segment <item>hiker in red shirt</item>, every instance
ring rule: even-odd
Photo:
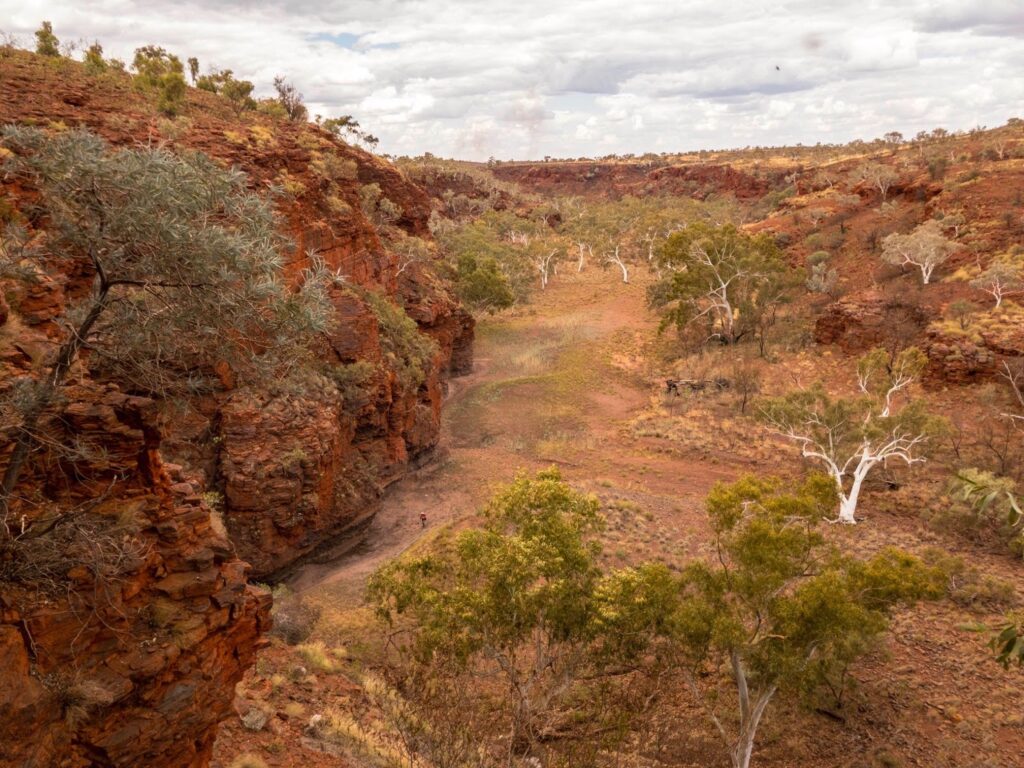
[[[421,512],[419,516],[422,528],[426,528],[426,524],[427,516],[425,512]]]

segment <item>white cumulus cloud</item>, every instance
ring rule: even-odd
[[[1024,96],[1024,45],[1024,1],[1009,0],[913,0],[909,2],[796,0],[785,3],[730,3],[719,0],[573,0],[500,3],[477,0],[133,0],[0,0],[0,30],[29,44],[40,20],[49,19],[62,40],[100,41],[108,54],[129,60],[135,47],[151,43],[254,81],[260,94],[268,96],[274,75],[283,74],[297,85],[315,115],[352,114],[381,140],[380,150],[396,154],[432,153],[467,158],[569,156],[873,138],[893,129],[909,135],[941,125],[953,129],[1001,123],[1015,114]]]

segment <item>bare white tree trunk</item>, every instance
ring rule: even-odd
[[[749,768],[752,756],[756,732],[765,710],[776,690],[774,686],[758,693],[752,702],[751,696],[741,658],[735,652],[731,654],[732,669],[737,687],[740,711],[740,720],[737,738],[730,751],[733,768]]]
[[[557,248],[544,256],[537,257],[536,265],[540,274],[541,289],[546,289],[549,282],[552,261],[557,252]]]
[[[628,264],[620,257],[620,245],[615,247],[614,253],[607,257],[608,261],[618,266],[621,271],[623,282],[629,284],[629,279]]]

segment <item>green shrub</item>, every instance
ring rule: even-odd
[[[810,234],[805,238],[804,242],[807,248],[815,250],[820,249],[824,243],[824,238],[822,234],[816,232]]]
[[[196,87],[224,97],[230,102],[236,113],[256,108],[256,101],[251,97],[254,87],[253,82],[235,79],[231,70],[224,69],[201,76],[196,80]]]
[[[402,208],[385,196],[378,183],[370,183],[360,187],[359,192],[360,202],[364,215],[373,222],[375,226],[382,227],[394,224],[402,215]]]
[[[479,257],[468,253],[460,256],[454,270],[454,280],[460,300],[472,309],[492,314],[496,311],[510,307],[515,303],[515,297],[507,277],[503,274],[497,261],[491,257]]]
[[[1000,542],[1016,554],[1024,556],[1024,518],[1021,514],[1021,502],[1017,494],[1016,483],[1011,479],[973,468],[959,470],[952,482],[949,490],[954,499],[948,506],[929,515],[929,521],[938,528],[947,529],[971,539],[986,542]]]
[[[157,110],[168,116],[175,116],[184,105],[187,89],[182,62],[178,57],[157,46],[146,46],[136,49],[132,67],[136,73],[134,82],[144,89],[155,91],[157,95]]]
[[[86,51],[84,57],[84,64],[86,72],[91,75],[98,75],[107,71],[108,65],[103,56],[103,50],[101,45],[97,42],[92,44]]]
[[[426,373],[437,350],[436,342],[420,332],[418,326],[401,308],[379,294],[367,290],[364,297],[377,319],[380,336],[380,343],[383,355],[388,367],[395,371],[402,389],[409,390],[418,388],[426,380]]]
[[[963,558],[937,548],[929,548],[922,553],[922,559],[926,564],[939,568],[946,577],[946,593],[950,600],[964,608],[986,610],[1006,608],[1017,604],[1016,590],[1012,583],[983,573],[976,567],[968,564]]]
[[[363,359],[350,364],[333,365],[328,367],[326,374],[336,385],[342,397],[344,406],[349,411],[357,410],[367,403],[369,399],[369,388],[377,371],[376,365]]]
[[[275,119],[288,119],[288,114],[286,110],[277,99],[269,98],[265,98],[256,101],[256,111],[259,113]]]
[[[343,158],[332,151],[313,158],[310,164],[311,169],[318,175],[327,180],[332,181],[345,180],[349,181],[357,179],[358,167],[354,160]]]
[[[52,23],[49,21],[43,21],[40,28],[34,33],[37,41],[36,49],[36,53],[43,56],[52,57],[60,57],[59,41],[53,32]]]

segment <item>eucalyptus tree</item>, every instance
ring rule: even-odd
[[[858,362],[858,384],[862,395],[857,397],[834,397],[821,384],[761,401],[758,409],[761,418],[771,431],[796,443],[803,457],[821,464],[834,482],[839,501],[838,521],[855,524],[858,501],[866,478],[876,466],[891,459],[913,465],[926,461],[924,453],[930,439],[942,431],[944,421],[930,414],[924,401],[911,399],[896,407],[896,396],[907,389],[917,378],[924,366],[924,355],[915,348],[908,348],[891,359],[884,350],[874,350]]]
[[[635,659],[661,658],[667,676],[677,673],[725,742],[733,768],[750,767],[757,733],[773,699],[786,696],[796,698],[823,685],[832,685],[886,630],[890,611],[897,605],[941,596],[944,579],[940,571],[899,550],[886,550],[865,561],[843,555],[818,530],[835,502],[835,487],[827,476],[813,475],[797,483],[776,477],[745,477],[731,484],[716,484],[705,501],[713,536],[714,559],[690,562],[677,576],[658,563],[612,573],[601,584],[598,610],[600,632]]]
[[[886,199],[889,190],[899,178],[899,172],[890,165],[874,162],[868,162],[854,169],[851,175],[851,182],[856,183],[861,182],[866,183],[879,190],[883,203]]]
[[[496,676],[503,680],[503,702],[510,725],[508,747],[510,760],[516,749],[528,752],[538,737],[542,719],[566,696],[577,673],[592,660],[595,608],[594,590],[600,575],[596,534],[602,527],[597,498],[575,492],[553,468],[531,477],[523,475],[497,493],[484,510],[484,527],[462,532],[453,541],[429,554],[402,558],[382,567],[371,579],[368,593],[380,617],[389,623],[408,621],[413,637],[411,648],[416,663],[425,665],[444,660],[481,679]]]
[[[650,287],[648,297],[650,304],[661,312],[663,328],[673,325],[678,328],[703,327],[706,340],[716,339],[725,344],[735,344],[747,336],[758,333],[763,321],[785,298],[792,277],[774,240],[767,234],[749,235],[731,224],[717,226],[704,222],[694,222],[673,233],[667,238],[658,255],[658,263],[666,276]]]
[[[971,282],[971,286],[989,293],[994,301],[994,308],[1000,308],[1005,296],[1024,292],[1024,265],[1008,256],[1001,258],[997,258]]]
[[[279,234],[272,205],[248,191],[244,173],[223,169],[201,154],[176,155],[164,149],[111,148],[103,139],[80,129],[50,135],[37,129],[7,126],[0,131],[0,140],[9,153],[4,169],[36,192],[34,221],[42,222],[43,230],[30,232],[9,222],[0,253],[0,273],[6,280],[31,284],[52,274],[73,276],[82,288],[65,291],[66,307],[59,318],[61,333],[53,353],[42,357],[33,373],[14,382],[6,391],[3,405],[5,437],[14,443],[2,480],[2,512],[5,525],[27,460],[41,441],[41,421],[58,399],[70,373],[78,363],[136,393],[158,397],[211,389],[225,365],[239,381],[286,376],[308,360],[312,333],[328,328],[331,316],[326,293],[328,276],[320,267],[309,272],[297,290],[281,278],[286,243]]]
[[[899,266],[909,265],[917,268],[920,272],[923,285],[929,284],[935,269],[944,264],[959,247],[956,243],[947,239],[943,234],[943,224],[936,220],[930,220],[915,228],[913,232],[906,234],[894,233],[885,237],[883,241],[882,259],[887,263]]]

